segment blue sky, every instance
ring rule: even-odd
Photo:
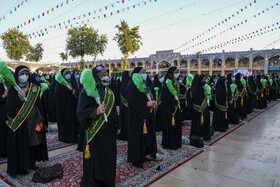
[[[145,0],[133,0],[117,3],[117,0],[69,0],[68,5],[65,0],[27,0],[17,11],[10,14],[9,12],[22,1],[12,0],[0,0],[0,17],[6,16],[5,20],[0,21],[0,34],[11,28],[26,22],[28,25],[18,28],[25,34],[31,34],[35,32],[43,30],[44,36],[34,38],[30,39],[31,44],[42,43],[45,49],[42,62],[62,62],[58,54],[65,50],[65,44],[67,29],[59,29],[58,24],[71,20],[68,29],[71,23],[74,26],[82,25],[83,20],[87,25],[99,30],[99,33],[107,34],[108,38],[108,46],[103,56],[98,56],[98,59],[117,59],[123,57],[117,45],[113,38],[116,32],[115,25],[119,24],[122,19],[127,21],[130,26],[140,25],[140,32],[143,44],[138,52],[129,57],[145,57],[159,50],[164,50],[175,49],[183,54],[191,54],[196,52],[228,41],[235,38],[252,32],[273,24],[280,23],[280,0],[256,0],[256,4],[251,0],[172,0],[156,0],[158,2],[146,0],[147,4],[143,5]],[[268,45],[280,39],[280,29],[278,29],[242,42],[214,49],[208,52],[235,51],[248,50],[251,48],[255,49],[280,48],[280,41],[274,44],[269,46]],[[195,42],[191,42],[188,46],[177,48],[191,39],[202,34]],[[0,42],[0,59],[7,60],[7,58]],[[212,37],[210,36],[217,36],[201,45],[190,47],[196,43]],[[82,17],[77,25],[78,16],[88,14],[85,18]],[[118,9],[120,13],[112,16],[108,16],[112,12],[116,13]],[[208,32],[204,32],[213,26],[216,28]],[[99,16],[104,19],[97,20],[92,18]],[[85,60],[92,60],[92,57],[87,56]],[[126,7],[135,5],[135,8],[131,7],[129,11]],[[70,58],[70,62],[80,60]],[[56,25],[56,29],[48,27]],[[31,24],[28,24],[28,19],[31,19]],[[48,31],[48,35],[44,30],[46,27]],[[94,10],[98,10],[94,17]],[[105,13],[107,15],[106,19],[103,18]],[[46,16],[41,16],[44,11]],[[92,16],[87,16],[90,11]],[[108,10],[104,9],[108,4]],[[99,12],[99,8],[102,8],[102,12]],[[233,29],[227,31],[231,26]],[[224,35],[219,33],[225,31]],[[114,8],[110,5],[114,3]],[[36,19],[32,23],[32,18]],[[189,50],[184,50],[189,46]],[[252,6],[248,5],[252,2]],[[279,3],[278,7],[275,3]],[[55,7],[59,4],[59,8]],[[125,7],[125,11],[121,10]],[[76,20],[72,20],[75,16]],[[236,26],[239,22],[240,26]],[[53,12],[50,11],[54,8]]]

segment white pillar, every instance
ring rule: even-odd
[[[212,76],[213,74],[213,57],[211,54],[210,59],[210,66],[209,75]]]
[[[198,63],[198,74],[201,74],[201,61],[200,56],[199,54]]]
[[[253,59],[252,54],[251,52],[249,59],[249,70],[250,68],[253,72]]]
[[[268,74],[268,55],[266,52],[265,57],[265,63],[264,67],[265,65],[264,69],[264,73],[267,74]]]
[[[223,53],[222,60],[222,70],[221,75],[224,76],[225,74],[225,58]]]

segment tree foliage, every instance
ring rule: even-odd
[[[85,65],[84,58],[85,55],[93,55],[96,60],[97,54],[102,54],[105,50],[107,42],[107,38],[105,34],[100,36],[98,35],[98,31],[95,30],[91,27],[87,27],[85,24],[84,26],[70,29],[68,31],[68,36],[66,41],[67,45],[66,46],[66,50],[69,51],[69,55],[73,57],[73,58],[80,57],[81,57],[80,65],[80,69],[85,69]]]
[[[11,29],[2,36],[1,37],[2,41],[3,39],[3,47],[5,50],[7,55],[10,59],[19,60],[23,58],[23,56],[27,55],[31,48],[31,46],[29,42],[28,37],[25,35],[20,31],[14,28],[12,29]]]
[[[43,45],[40,43],[36,44],[34,47],[30,47],[30,52],[27,54],[26,59],[30,61],[34,61],[37,62],[41,60],[43,56],[44,48],[43,50]]]
[[[68,60],[68,54],[69,53],[65,52],[66,53],[63,52],[59,53],[59,54],[63,62]]]
[[[108,41],[107,36],[103,34],[101,35],[99,35],[97,30],[94,30],[94,37],[92,38],[91,45],[89,47],[91,48],[92,54],[94,58],[93,63],[93,67],[97,66],[96,65],[96,61],[97,57],[99,54],[103,55],[103,53],[104,53],[107,46]]]
[[[124,56],[123,61],[123,69],[126,70],[128,69],[128,56],[133,54],[140,49],[140,45],[144,45],[143,44],[141,41],[142,38],[139,33],[139,26],[134,27],[130,29],[129,26],[126,21],[122,20],[120,25],[116,25],[117,30],[118,28],[118,34],[117,32],[114,38],[114,40],[117,42],[120,49],[120,50]]]

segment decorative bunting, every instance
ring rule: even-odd
[[[232,28],[236,28],[243,24],[248,22],[248,21],[246,18],[245,20],[240,22],[241,23],[238,23],[231,27],[227,28],[227,29],[220,32],[220,35],[223,34],[228,31],[234,29]],[[175,50],[177,50],[186,46],[193,42],[199,38],[199,36],[197,36],[192,39],[191,39],[185,43],[174,49]],[[202,34],[203,36],[206,32],[207,33],[211,31],[214,30],[214,27],[210,27],[212,28],[208,29],[204,32]],[[218,27],[219,26],[223,24],[227,21],[229,20],[227,19],[225,19],[225,20],[220,23],[222,24],[218,23]],[[202,40],[205,42],[211,40],[211,39],[207,38],[209,39]],[[252,17],[256,18],[257,16],[255,15]],[[248,5],[250,6],[253,4],[251,3]],[[262,15],[260,12],[258,15]],[[278,4],[280,3],[276,3],[276,7],[277,5]],[[237,14],[239,13],[237,10]],[[256,3],[256,1],[253,2]],[[213,36],[216,37],[216,35]],[[265,13],[264,11],[263,14]],[[248,6],[247,7],[248,9]],[[201,34],[200,35],[201,37]]]
[[[94,16],[90,19],[87,19],[86,17],[91,15],[90,13],[84,14],[83,14],[77,18],[79,21],[75,23],[78,25],[79,24],[83,24],[87,21],[88,22],[91,20],[96,20],[105,19],[111,16],[112,16],[116,15],[120,13],[120,10],[117,10],[109,12],[108,13],[96,16],[96,10],[94,10],[92,16]],[[57,24],[56,24],[43,28],[43,30],[48,29],[48,31],[50,31],[57,28],[61,29],[65,28],[66,29],[70,27],[72,28],[72,24],[69,23],[71,23],[70,19],[66,20],[62,23],[65,25],[67,24],[69,27],[66,26],[64,27],[63,28],[61,22]],[[136,5],[132,5],[122,9],[123,12],[128,11],[132,8],[135,7],[134,10],[136,7]],[[147,3],[146,2],[146,0],[143,1],[137,4],[139,5]],[[86,18],[85,20],[85,21],[80,20],[81,18]],[[108,7],[107,5],[107,9],[108,11],[111,5],[111,4]],[[75,16],[73,19],[74,20],[76,20]],[[105,6],[104,8],[101,9],[105,9]],[[119,1],[116,2],[119,3]],[[155,1],[153,2],[158,2],[156,1]],[[31,32],[36,32],[34,31],[33,31]],[[97,10],[99,10],[98,8]],[[47,34],[46,32],[45,34]],[[32,39],[31,37],[30,39]]]

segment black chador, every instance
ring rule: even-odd
[[[117,153],[116,140],[118,128],[118,116],[115,103],[115,97],[111,89],[106,86],[109,84],[109,70],[102,66],[98,66],[91,70],[84,70],[81,76],[81,82],[84,86],[79,97],[77,112],[78,117],[81,127],[86,131],[85,136],[85,146],[83,164],[83,175],[81,183],[81,187],[106,186],[115,186],[116,166],[116,157]],[[98,105],[98,101],[105,104],[104,105],[105,110],[100,112],[105,112],[108,120],[105,120],[104,114],[98,113],[101,107]],[[95,100],[95,95],[92,91],[97,90],[100,99]],[[95,79],[96,85],[93,84],[93,78]]]
[[[249,76],[248,81],[248,88],[249,102],[248,109],[249,113],[253,112],[253,111],[256,107],[257,102],[258,98],[257,86],[254,80],[253,76]]]
[[[154,77],[153,90],[152,88],[153,98],[156,99],[158,107],[157,108],[155,115],[156,131],[160,131],[162,130],[163,122],[163,106],[161,100],[162,94],[162,83],[164,79],[163,75],[162,74],[158,74]]]
[[[35,162],[38,161],[43,161],[48,160],[47,148],[45,131],[41,124],[43,123],[42,113],[40,101],[39,96],[40,91],[40,87],[33,83],[29,81],[29,69],[25,66],[18,66],[15,71],[14,77],[17,83],[21,89],[20,93],[11,87],[8,93],[7,104],[8,119],[7,124],[9,126],[8,135],[8,151],[7,149],[8,157],[8,161],[7,172],[12,175],[22,174],[26,174],[28,169],[36,169]],[[24,95],[26,97],[27,103],[24,99]]]
[[[193,100],[193,110],[194,108],[192,115],[191,136],[194,135],[201,137],[205,140],[210,140],[211,137],[210,132],[210,110],[207,101],[206,95],[205,95],[202,81],[204,77],[204,75],[199,75],[199,76],[196,81],[192,94]]]
[[[227,94],[225,84],[225,79],[224,77],[220,77],[217,81],[216,88],[215,96],[214,97],[214,101],[215,107],[214,105],[213,122],[213,129],[216,131],[225,132],[228,127],[227,120],[227,105],[228,107]]]
[[[239,124],[240,120],[240,115],[241,101],[240,94],[238,90],[237,81],[238,83],[240,91],[243,87],[241,81],[240,83],[241,74],[239,73],[235,75],[235,83],[232,83],[235,85],[235,89],[234,90],[231,88],[232,97],[233,105],[232,115],[231,122],[233,124]],[[231,84],[230,86],[232,86]]]
[[[227,90],[227,98],[228,102],[227,117],[227,122],[228,124],[232,122],[231,119],[232,121],[234,111],[233,96],[232,92],[231,91],[231,84],[233,84],[232,80],[231,76],[232,78],[232,74],[229,74],[226,76],[227,82],[226,86]]]
[[[243,78],[242,80],[241,77],[237,76],[236,80],[236,84],[239,95],[240,103],[240,109],[239,107],[240,112],[240,116],[241,120],[245,119],[247,116],[247,104],[246,100],[247,96],[246,86],[246,82]]]
[[[70,143],[77,141],[77,137],[79,130],[79,124],[77,118],[76,110],[77,106],[77,96],[74,90],[73,84],[71,80],[71,74],[69,70],[65,68],[60,72],[56,75],[56,80],[57,82],[55,91],[56,107],[57,116],[58,134],[59,141]]]
[[[262,83],[263,80],[261,80],[261,75],[257,75],[256,82],[258,89],[258,97],[257,108],[259,109],[263,109],[267,107],[267,104],[265,94],[265,88]]]
[[[55,90],[57,82],[54,78],[53,78],[50,83],[49,92],[49,100],[48,98],[49,102],[49,115],[48,115],[50,123],[51,122],[55,122],[57,121],[56,112],[56,107],[55,94]]]
[[[138,77],[146,71],[142,68],[137,66],[134,70],[128,84],[127,90],[128,112],[129,110],[128,121],[128,163],[132,163],[135,167],[141,168],[143,167],[143,163],[145,160],[145,156],[149,155],[153,158],[156,158],[156,151],[157,153],[155,134],[155,129],[152,116],[153,114],[153,108],[147,106],[149,100],[145,91],[141,88],[145,87],[143,81]]]
[[[186,82],[186,78],[185,76],[183,80],[180,80],[179,91],[180,92],[179,96],[181,111],[182,111],[181,114],[181,120],[183,121],[187,120],[187,101],[186,103],[187,95]]]
[[[121,131],[119,135],[118,134],[118,139],[127,141],[128,131],[128,112],[127,91],[127,87],[129,79],[129,73],[128,71],[124,71],[122,75],[122,82],[120,90],[120,113],[119,115],[121,127]]]
[[[1,79],[1,76],[0,78],[0,157],[6,157],[7,155],[7,138],[8,128],[6,124],[7,119],[6,104],[7,92],[7,88],[4,79]]]
[[[164,81],[162,91],[162,98],[163,112],[164,110],[163,117],[163,135],[162,144],[163,148],[175,150],[182,147],[182,128],[180,110],[178,99],[179,91],[177,80],[179,76],[179,71],[180,70],[175,67],[170,67],[168,70],[167,74]]]

